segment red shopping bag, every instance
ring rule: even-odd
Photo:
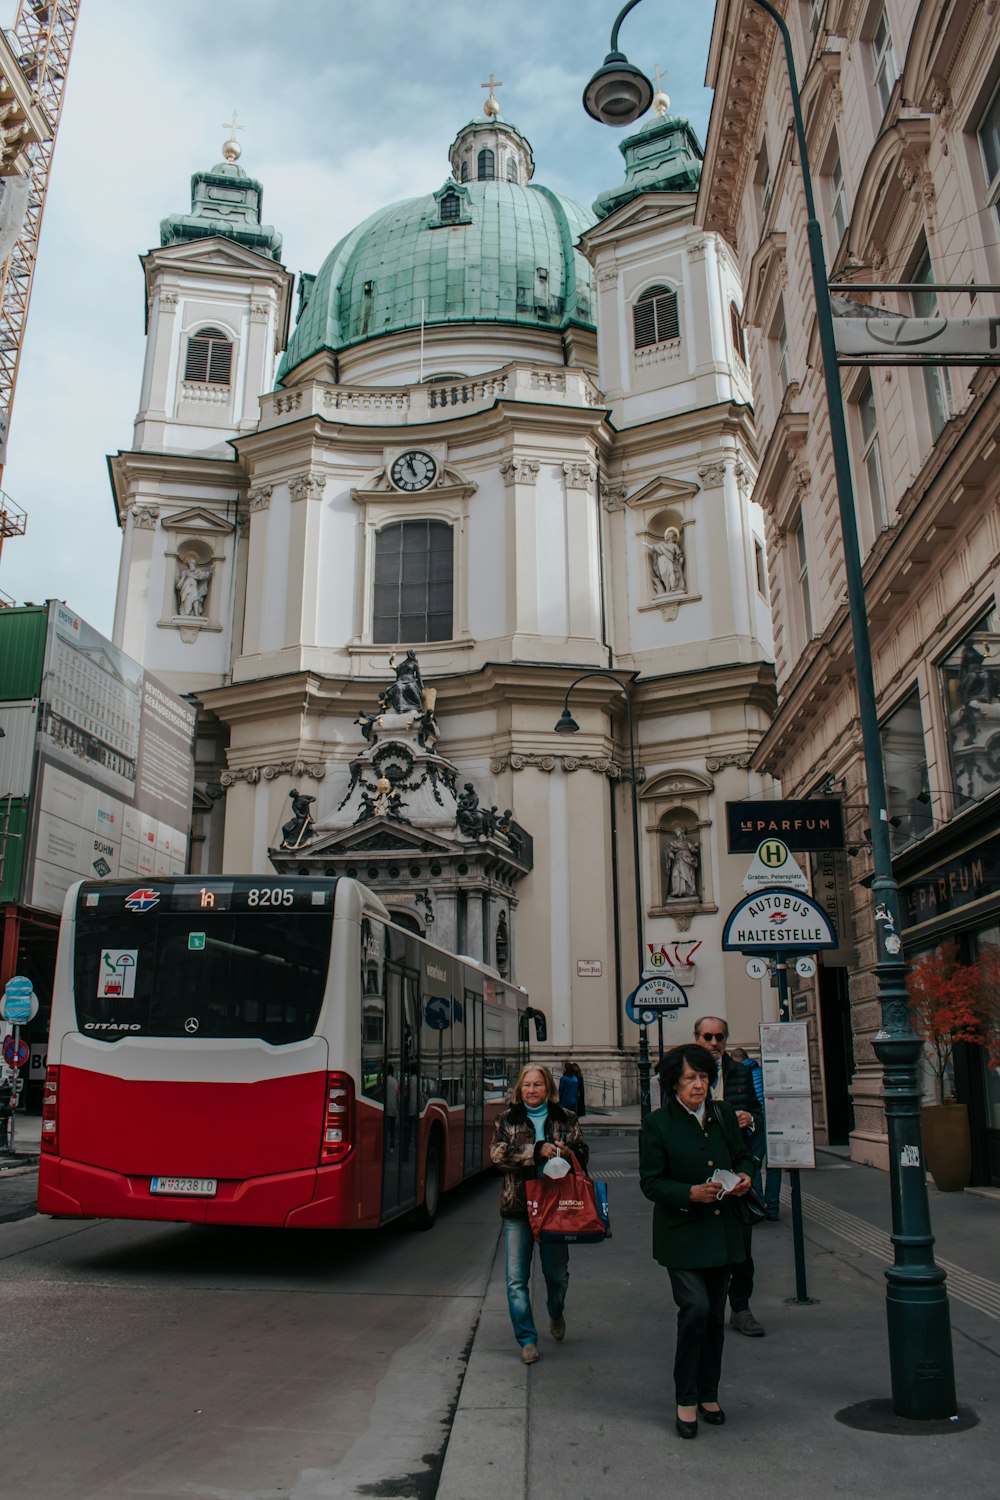
[[[610,1233],[605,1185],[596,1183],[583,1171],[573,1153],[567,1153],[572,1166],[571,1172],[559,1179],[541,1177],[528,1180],[526,1186],[528,1217],[535,1241],[541,1243],[596,1243],[604,1240]]]

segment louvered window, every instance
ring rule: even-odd
[[[495,155],[492,149],[484,148],[478,153],[477,164],[477,176],[480,181],[495,179]]]
[[[231,376],[232,344],[226,334],[217,328],[206,328],[191,337],[188,342],[184,378],[186,382],[229,385]]]
[[[650,288],[641,295],[633,310],[634,330],[634,347],[638,349],[658,343],[679,338],[679,320],[677,295],[673,290],[663,285]]]
[[[373,624],[373,641],[379,645],[451,640],[453,624],[453,528],[446,522],[422,519],[391,524],[383,528],[376,537]]]

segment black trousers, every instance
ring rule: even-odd
[[[748,1224],[741,1224],[746,1260],[731,1267],[732,1274],[729,1289],[729,1302],[733,1311],[738,1312],[747,1309],[753,1293],[755,1268],[752,1256],[752,1226]]]
[[[676,1349],[674,1367],[675,1399],[678,1406],[717,1400],[722,1360],[726,1298],[731,1270],[730,1265],[691,1270],[668,1268],[674,1300],[678,1308]]]

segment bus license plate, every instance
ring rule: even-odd
[[[200,1179],[185,1177],[164,1177],[151,1178],[150,1189],[152,1193],[180,1196],[214,1196],[217,1189],[217,1179]]]

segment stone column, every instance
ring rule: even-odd
[[[285,637],[285,646],[316,645],[316,625],[319,601],[321,504],[326,482],[325,474],[310,469],[289,480],[291,507]]]
[[[509,493],[507,514],[508,552],[507,592],[508,634],[538,634],[538,595],[535,485],[540,466],[537,460],[513,457],[501,461],[500,470]]]
[[[599,602],[598,538],[595,491],[596,471],[589,459],[564,462],[566,501],[566,520],[568,632],[571,637],[598,638],[600,617]]]
[[[269,514],[272,492],[272,484],[257,484],[250,489],[247,496],[247,508],[249,515],[249,533],[247,544],[246,608],[244,617],[241,655],[252,655],[261,651],[261,609],[267,586],[267,563]]]

